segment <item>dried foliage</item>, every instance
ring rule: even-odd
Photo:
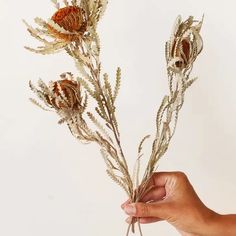
[[[121,186],[133,202],[138,202],[148,190],[147,184],[156,168],[158,161],[166,152],[174,134],[179,114],[184,102],[185,92],[197,78],[190,79],[190,74],[195,60],[203,48],[203,44],[200,32],[203,20],[198,22],[191,17],[182,22],[180,15],[177,19],[170,39],[166,44],[166,51],[167,71],[169,87],[169,94],[164,97],[156,116],[156,134],[153,142],[152,151],[143,176],[140,180],[140,160],[142,156],[142,146],[146,139],[150,138],[150,135],[143,137],[138,148],[138,155],[133,173],[131,175],[123,152],[120,137],[120,133],[116,116],[116,100],[121,84],[121,69],[117,69],[114,88],[111,84],[108,74],[101,74],[100,49],[99,37],[96,31],[97,24],[104,12],[107,4],[107,0],[99,0],[63,1],[64,7],[58,1],[52,0],[57,10],[48,22],[36,17],[35,22],[40,27],[34,28],[25,22],[28,30],[31,35],[43,44],[35,49],[27,47],[27,49],[36,53],[46,54],[55,53],[63,48],[74,61],[79,73],[76,79],[71,73],[63,73],[58,81],[51,81],[48,86],[40,79],[37,87],[30,82],[30,88],[38,97],[42,101],[43,105],[31,98],[32,102],[44,110],[55,111],[60,117],[59,124],[66,123],[74,136],[83,143],[96,142],[100,147],[101,152],[107,167],[107,173],[117,184]],[[95,100],[97,105],[94,110],[90,107],[89,98]],[[131,228],[134,233],[135,218],[128,228],[127,236]],[[142,236],[141,228],[138,221],[139,231]],[[88,121],[92,122],[93,126],[88,126]]]

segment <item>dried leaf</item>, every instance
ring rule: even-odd
[[[81,83],[81,84],[86,90],[89,94],[89,95],[95,99],[96,99],[96,95],[94,91],[90,88],[88,84],[84,79],[77,77],[78,82]]]
[[[144,143],[147,139],[151,137],[150,135],[146,135],[141,141],[138,148],[138,157],[141,153],[142,149]]]
[[[113,142],[113,141],[110,136],[107,132],[103,126],[95,117],[92,113],[88,112],[87,113],[87,114],[89,118],[96,126],[102,133],[104,136],[105,134],[105,138],[111,142],[112,144]]]
[[[34,99],[32,98],[28,99],[35,105],[42,109],[42,110],[46,111],[50,111],[52,110],[48,110],[48,109],[44,107],[40,104]]]
[[[129,192],[126,186],[123,182],[121,178],[115,175],[111,170],[108,170],[106,171],[109,177],[121,187],[124,189],[128,196],[129,196]]]
[[[122,69],[118,68],[116,74],[116,82],[114,90],[113,101],[114,104],[115,102],[115,101],[118,95],[121,84],[121,70]]]
[[[110,84],[108,75],[106,74],[104,74],[103,79],[104,77],[105,91],[105,92],[107,96],[108,100],[110,100],[110,102],[112,106],[112,110],[114,110],[113,103],[114,105],[113,98],[111,84]]]

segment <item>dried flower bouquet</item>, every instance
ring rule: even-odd
[[[131,174],[122,148],[118,123],[116,116],[116,99],[118,95],[121,83],[121,69],[117,69],[114,89],[111,85],[108,74],[101,74],[100,43],[97,31],[97,24],[105,11],[107,4],[107,0],[81,0],[63,1],[63,7],[57,0],[53,0],[56,10],[52,17],[46,21],[40,18],[35,18],[35,23],[39,26],[34,28],[24,21],[31,36],[43,44],[36,48],[25,47],[30,51],[41,54],[50,54],[65,50],[74,60],[79,74],[75,77],[70,73],[63,73],[57,81],[51,81],[48,85],[39,79],[37,87],[29,83],[31,89],[43,103],[43,105],[31,98],[32,102],[41,108],[48,111],[55,111],[60,117],[59,124],[66,123],[74,137],[83,143],[96,142],[99,146],[107,167],[107,174],[118,184],[123,188],[132,202],[138,202],[150,189],[146,186],[156,169],[158,161],[165,153],[174,134],[179,114],[184,102],[185,92],[192,85],[197,78],[189,78],[194,62],[202,50],[203,44],[200,34],[203,21],[195,21],[192,16],[183,22],[178,15],[170,40],[166,44],[166,56],[169,94],[164,97],[156,116],[156,134],[153,141],[152,150],[143,176],[140,180],[140,159],[142,155],[143,142],[151,136],[146,136],[142,139],[138,148],[138,157],[135,164],[134,173]],[[134,219],[127,229],[127,236],[130,231],[134,232],[134,225],[137,221],[140,234],[142,233],[138,219]],[[95,110],[90,107],[89,99],[93,99],[96,103]]]

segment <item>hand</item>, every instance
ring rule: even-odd
[[[161,220],[165,220],[174,226],[183,236],[204,235],[221,235],[219,234],[211,234],[211,225],[213,225],[220,216],[205,206],[197,195],[185,174],[180,172],[171,172],[169,173],[155,173],[149,181],[148,186],[153,187],[141,200],[139,203],[131,204],[129,200],[122,205],[123,210],[130,216],[127,220],[127,223],[131,221],[132,217],[138,217],[141,224],[143,224],[156,222]]]

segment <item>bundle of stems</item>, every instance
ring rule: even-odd
[[[94,142],[98,144],[107,167],[107,174],[118,184],[123,188],[132,202],[139,202],[150,189],[147,187],[151,177],[156,170],[158,161],[166,152],[175,131],[179,113],[183,105],[186,90],[193,84],[196,78],[190,78],[193,64],[203,47],[202,39],[200,33],[203,20],[197,21],[191,16],[183,22],[180,16],[177,17],[170,39],[166,44],[166,58],[169,92],[163,99],[157,113],[156,120],[156,134],[152,146],[152,150],[143,177],[140,179],[140,160],[142,156],[142,148],[145,141],[150,135],[145,136],[141,141],[138,147],[138,154],[133,173],[131,174],[122,148],[119,128],[116,116],[116,101],[121,84],[121,68],[117,69],[114,87],[111,85],[109,75],[101,72],[100,49],[100,42],[97,30],[97,24],[104,12],[107,4],[107,0],[81,0],[63,1],[64,7],[57,0],[52,0],[57,10],[48,21],[35,17],[35,22],[39,26],[35,28],[24,21],[31,36],[40,41],[42,45],[36,48],[25,47],[30,51],[41,54],[50,54],[65,50],[74,61],[78,71],[76,78],[69,72],[61,74],[58,80],[50,81],[48,85],[41,80],[38,81],[38,86],[29,83],[31,89],[43,103],[43,105],[34,99],[30,99],[34,104],[45,110],[56,112],[60,117],[59,124],[66,123],[73,136],[83,143]],[[135,222],[137,222],[140,235],[142,235],[139,219],[133,219],[128,228],[127,235],[131,232],[135,232]],[[96,104],[94,108],[88,99],[94,100]]]

